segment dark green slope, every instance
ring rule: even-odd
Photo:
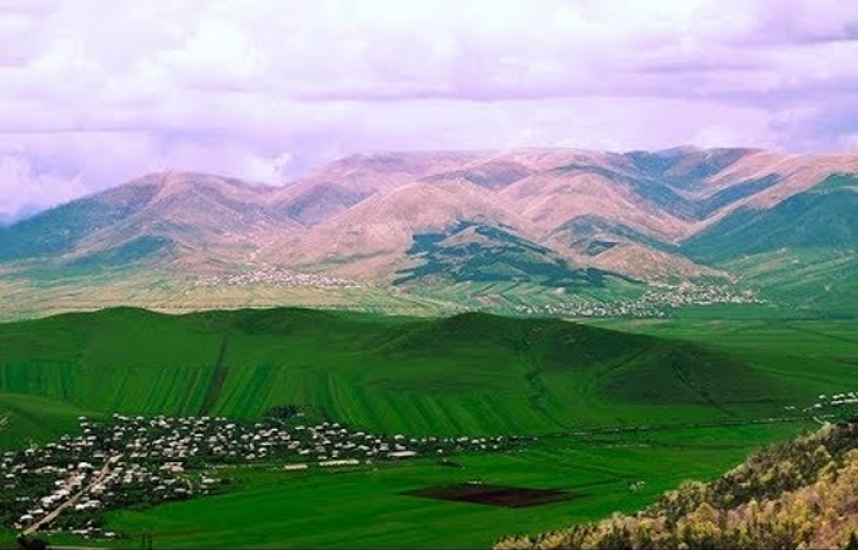
[[[91,197],[80,199],[49,210],[6,228],[0,228],[0,262],[55,256],[71,251],[78,243],[102,229],[126,219],[140,210],[158,193],[158,187],[152,183],[125,186]]]
[[[273,405],[294,404],[318,414],[375,430],[430,434],[533,433],[625,422],[646,423],[770,414],[794,398],[794,389],[728,355],[686,343],[546,319],[516,319],[473,313],[442,319],[389,318],[294,309],[221,311],[172,316],[125,308],[0,325],[0,410],[5,409],[3,395],[39,397],[58,404],[55,410],[157,414],[220,414],[245,418],[256,418]],[[755,402],[751,395],[766,397]]]
[[[832,175],[811,190],[796,195],[767,210],[739,209],[716,224],[682,243],[682,251],[696,260],[707,262],[720,262],[741,256],[771,252],[784,248],[827,248],[854,249],[858,243],[858,178],[854,175]]]
[[[395,284],[428,279],[437,279],[449,282],[486,282],[521,281],[574,291],[584,288],[605,288],[614,281],[634,282],[626,277],[597,269],[580,269],[574,268],[548,248],[529,241],[504,228],[465,221],[460,221],[457,225],[444,232],[420,234],[415,235],[412,245],[407,254],[422,261],[420,266],[401,272]]]

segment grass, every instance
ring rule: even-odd
[[[35,321],[0,325],[0,391],[42,397],[99,413],[194,415],[206,412],[240,418],[256,418],[272,405],[297,404],[320,415],[381,432],[426,435],[541,433],[591,426],[667,422],[678,417],[689,421],[756,417],[775,414],[786,405],[803,404],[814,398],[801,378],[802,365],[791,365],[752,349],[737,355],[730,347],[716,350],[670,338],[629,334],[556,320],[507,318],[472,313],[441,319],[399,318],[293,309],[208,312],[174,316],[127,308],[82,314],[67,314]],[[817,362],[832,371],[813,373],[830,388],[840,380],[845,367],[825,356]]]
[[[95,416],[92,411],[66,403],[29,395],[0,392],[0,450],[25,448],[33,441],[41,441],[55,439],[63,434],[75,431],[78,427],[77,417],[81,415]]]
[[[791,386],[803,385],[806,393],[813,396],[846,390],[852,391],[858,376],[858,324],[853,321],[835,321],[801,320],[792,321],[748,320],[742,321],[684,319],[667,321],[637,320],[611,320],[591,321],[587,324],[668,338],[675,338],[730,352],[744,358],[745,363],[757,371],[770,373]]]
[[[748,453],[765,443],[789,438],[808,426],[808,421],[744,425],[742,421],[785,415],[784,406],[812,404],[818,395],[857,389],[858,326],[855,322],[748,319],[592,320],[583,325],[548,319],[519,319],[472,313],[445,318],[391,317],[362,313],[290,309],[215,311],[171,316],[128,307],[0,325],[0,410],[10,418],[0,433],[0,447],[19,447],[28,439],[47,440],[72,429],[78,414],[213,414],[252,419],[273,405],[298,404],[316,414],[377,432],[438,435],[519,433],[542,434],[538,447],[521,453],[462,457],[463,470],[440,467],[428,459],[353,471],[300,473],[241,468],[232,471],[239,486],[221,495],[140,510],[126,509],[108,513],[108,528],[137,536],[119,544],[137,548],[143,528],[154,534],[156,547],[488,547],[497,537],[518,532],[537,533],[646,506],[659,494],[686,479],[711,479],[743,460]],[[403,496],[402,491],[478,479],[494,484],[577,491],[578,498],[541,507],[508,509]],[[654,430],[595,432],[594,428],[660,426]],[[629,481],[647,481],[642,491],[629,492]],[[68,537],[52,536],[52,544],[72,541]]]
[[[232,471],[240,489],[197,500],[166,504],[145,510],[125,510],[108,513],[108,528],[127,533],[132,537],[113,546],[137,548],[144,530],[153,535],[156,547],[184,548],[221,547],[292,548],[320,547],[341,548],[465,548],[488,547],[501,535],[516,532],[534,533],[563,527],[572,522],[601,518],[617,510],[631,512],[651,502],[656,496],[689,478],[711,479],[743,460],[749,450],[771,441],[793,436],[802,427],[774,425],[673,431],[652,435],[623,435],[593,440],[560,438],[545,441],[542,448],[515,453],[456,457],[461,469],[440,466],[428,459],[371,467],[365,466],[339,471],[290,472],[243,468]],[[568,490],[574,497],[568,501],[530,508],[509,509],[476,504],[448,502],[400,495],[405,491],[474,480],[531,488]],[[629,482],[645,480],[642,491],[629,491]],[[53,536],[51,543],[74,542],[70,537]]]

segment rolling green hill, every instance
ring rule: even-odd
[[[828,315],[854,315],[858,301],[858,215],[858,176],[841,174],[831,176],[811,190],[794,196],[767,210],[739,209],[716,224],[682,243],[682,250],[692,258],[741,274],[746,283],[765,290],[766,295],[776,301],[824,311]]]
[[[695,235],[683,243],[682,247],[685,252],[695,259],[708,262],[718,262],[738,257],[775,251],[782,248],[855,248],[858,238],[858,175],[832,175],[811,190],[796,195],[767,210],[740,209],[709,228]]]
[[[804,387],[723,351],[709,350],[698,344],[651,336],[636,335],[549,319],[518,319],[471,313],[440,319],[395,318],[294,309],[220,311],[171,316],[129,307],[89,313],[74,313],[0,326],[0,410],[9,396],[35,396],[66,407],[70,415],[83,408],[95,413],[214,414],[253,419],[273,405],[296,404],[316,414],[374,430],[420,434],[544,433],[596,426],[745,418],[773,414],[789,404],[812,398]]]

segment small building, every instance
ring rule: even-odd
[[[406,450],[404,451],[397,451],[388,453],[387,457],[394,458],[407,458],[416,456],[418,452]]]
[[[320,466],[325,467],[338,466],[355,465],[359,465],[359,460],[355,459],[343,459],[339,460],[332,460],[318,463]]]

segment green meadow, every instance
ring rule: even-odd
[[[556,319],[508,318],[474,312],[445,318],[388,317],[363,313],[286,309],[215,311],[172,316],[128,307],[0,325],[0,447],[16,448],[75,432],[76,418],[124,414],[216,415],[255,420],[273,405],[297,404],[314,417],[326,418],[376,432],[415,435],[537,434],[540,440],[524,452],[460,456],[461,469],[444,467],[429,459],[333,471],[286,472],[275,465],[230,470],[235,485],[223,494],[148,508],[110,511],[106,527],[133,537],[110,545],[138,547],[144,529],[153,535],[156,547],[488,547],[501,535],[542,532],[619,511],[632,512],[686,479],[713,479],[763,445],[788,438],[816,424],[802,408],[814,403],[818,394],[858,390],[858,323],[843,321],[685,319],[567,322]],[[563,488],[574,495],[569,501],[515,509],[403,496],[403,491],[473,480],[533,488]],[[630,491],[629,482],[645,481],[643,489]],[[55,545],[73,540],[58,535],[49,540]]]
[[[629,512],[651,503],[659,494],[690,478],[705,479],[715,477],[744,459],[748,449],[795,435],[805,424],[678,430],[655,435],[547,440],[540,448],[513,453],[462,456],[455,459],[461,468],[444,467],[429,459],[328,471],[288,472],[274,468],[238,468],[231,474],[238,486],[229,492],[205,498],[167,504],[143,510],[124,510],[108,513],[108,527],[127,534],[127,540],[97,543],[117,547],[138,548],[143,533],[153,534],[155,547],[184,548],[248,547],[295,548],[318,547],[345,548],[487,548],[503,534],[520,533],[533,534],[579,521],[601,518],[618,510]],[[560,488],[571,492],[570,500],[542,506],[511,508],[427,499],[400,494],[409,490],[478,480],[487,483],[539,488]],[[51,537],[53,544],[71,544],[79,541],[67,536]],[[641,490],[630,491],[629,482],[646,482]]]
[[[805,383],[808,366],[780,348],[765,347],[766,338],[783,338],[783,334],[762,335],[745,348],[709,341],[688,342],[679,329],[670,334],[633,334],[552,319],[519,319],[472,313],[437,320],[291,309],[218,311],[174,316],[133,309],[114,309],[93,313],[66,314],[35,321],[0,325],[0,391],[5,395],[29,395],[65,405],[69,415],[77,412],[186,415],[213,414],[253,420],[273,405],[296,404],[319,416],[386,433],[441,435],[537,434],[591,427],[760,417],[780,413],[785,406],[810,404],[818,391],[839,391],[851,366],[830,355],[831,347],[819,346],[813,374],[814,388]],[[39,440],[38,429],[29,435]]]

